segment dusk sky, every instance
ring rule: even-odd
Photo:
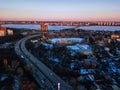
[[[120,21],[120,0],[0,0],[0,20],[35,20],[40,21],[40,20],[44,21],[45,20],[52,21],[50,20],[54,21],[58,20],[63,21],[93,21],[91,20],[98,21],[107,21],[105,20],[114,21]]]

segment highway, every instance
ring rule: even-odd
[[[26,49],[25,44],[26,41],[35,37],[37,37],[41,35],[39,34],[35,34],[37,35],[32,35],[24,38],[18,41],[15,46],[15,50],[16,54],[22,58],[23,58],[24,62],[27,64],[30,69],[30,70],[33,75],[33,76],[41,87],[43,88],[47,87],[47,90],[56,90],[56,88],[58,85],[59,82],[60,84],[60,90],[73,90],[71,86],[70,86],[66,83],[58,76],[51,70],[39,60],[34,56]]]
[[[49,86],[51,86],[51,83],[48,80],[46,80],[46,77],[44,77],[44,75],[41,72],[38,72],[39,69],[37,70],[37,67],[36,67],[33,65],[34,63],[30,62],[30,59],[28,58],[28,56],[25,55],[24,52],[22,51],[21,46],[20,46],[22,41],[21,39],[19,42],[18,41],[15,48],[15,50],[18,56],[18,55],[25,60],[25,62],[30,69],[30,70],[34,78],[35,78],[35,79],[42,88],[48,87],[49,88]],[[47,82],[45,83],[45,82]],[[47,85],[46,84],[47,83]],[[47,85],[49,85],[47,86]]]

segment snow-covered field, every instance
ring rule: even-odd
[[[20,28],[31,29],[40,30],[40,25],[36,24],[37,25],[33,24],[27,24],[23,25],[17,24],[6,24],[1,26],[5,27],[9,28],[7,27],[12,28]],[[66,29],[75,28],[75,26],[48,26],[48,30],[61,30]]]
[[[60,45],[68,45],[66,46],[68,50],[69,49],[71,51],[71,55],[73,56],[77,53],[75,52],[80,52],[86,54],[87,55],[88,54],[92,54],[92,50],[90,46],[86,44],[81,44],[81,43],[83,39],[81,38],[52,38],[54,39],[49,39],[49,43],[42,43],[45,47],[49,48],[53,48],[53,44]]]
[[[81,45],[75,44],[77,45],[67,46],[67,47],[70,51],[71,49],[71,55],[73,55],[74,56],[76,52],[79,52],[83,53],[87,55],[88,54],[92,54],[92,50],[90,46],[86,44],[82,45],[81,43]]]
[[[87,44],[81,45],[75,44],[77,45],[67,46],[67,48],[75,51],[86,51],[90,50],[91,52],[91,47],[88,45]]]
[[[50,39],[51,43],[79,43],[84,39],[80,38],[52,38],[54,39]]]
[[[108,31],[120,31],[120,26],[82,26],[77,28],[76,29],[76,30],[80,29],[87,30],[98,30],[103,31],[101,30]]]

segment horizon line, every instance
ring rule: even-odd
[[[72,20],[0,20],[0,22],[3,21],[30,21],[43,22],[57,22],[55,21],[60,22],[120,22],[120,20],[74,20],[76,21]]]

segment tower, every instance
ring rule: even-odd
[[[39,30],[43,31],[47,31],[48,29],[48,25],[43,25],[45,24],[41,25],[41,29]]]

